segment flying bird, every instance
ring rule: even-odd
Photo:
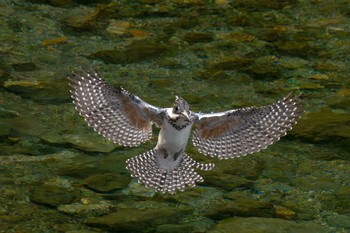
[[[79,113],[94,130],[106,138],[122,146],[135,147],[151,139],[152,135],[152,125],[155,124],[160,130],[156,146],[151,150],[126,160],[126,167],[139,182],[160,192],[173,194],[178,190],[183,192],[187,186],[194,187],[197,182],[204,182],[203,177],[197,173],[196,169],[208,171],[214,168],[214,163],[203,164],[192,159],[185,151],[193,126],[194,128],[192,139],[193,145],[204,155],[221,159],[229,159],[257,152],[277,141],[291,129],[303,111],[299,96],[291,92],[281,100],[266,106],[241,108],[215,113],[199,113],[191,111],[189,105],[183,98],[176,96],[173,106],[169,108],[156,107],[148,103],[121,87],[115,88],[102,79],[100,75],[93,68],[89,71],[83,70],[79,73],[74,73],[69,77],[73,101]]]

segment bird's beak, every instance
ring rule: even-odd
[[[189,115],[187,111],[184,111],[180,114],[182,115],[186,118],[188,119],[186,120],[190,120],[190,119]]]

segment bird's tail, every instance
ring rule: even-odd
[[[170,169],[165,169],[161,167],[158,161],[158,156],[159,150],[153,149],[144,153],[129,159],[125,162],[128,164],[126,168],[132,172],[132,176],[138,178],[138,182],[143,183],[148,187],[150,187],[160,192],[174,194],[177,189],[183,192],[186,186],[194,187],[196,184],[196,182],[202,182],[204,181],[203,177],[198,174],[194,169],[199,169],[204,171],[208,171],[214,168],[214,164],[211,163],[207,164],[203,164],[196,161],[189,157],[187,154],[183,153],[181,160],[176,168]]]

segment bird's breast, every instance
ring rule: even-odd
[[[159,147],[164,148],[171,153],[175,153],[182,149],[185,149],[186,146],[190,135],[192,124],[191,124],[184,128],[180,130],[175,129],[173,126],[166,122],[165,122],[162,127],[159,134],[157,146],[159,149]]]

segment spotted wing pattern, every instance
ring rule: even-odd
[[[196,113],[197,120],[195,123],[197,127],[194,132],[192,141],[199,151],[204,154],[213,157],[217,157],[220,159],[228,159],[245,155],[260,151],[278,140],[290,130],[300,116],[303,111],[299,96],[293,96],[292,91],[286,97],[279,101],[269,105],[261,107],[252,107],[244,108],[218,113],[204,114]]]
[[[166,169],[160,165],[158,159],[160,155],[158,154],[162,152],[157,149],[153,149],[142,154],[131,158],[126,161],[127,165],[127,169],[132,172],[132,176],[137,178],[139,183],[143,183],[148,187],[152,188],[158,192],[174,194],[177,190],[181,191],[185,190],[186,186],[192,187],[196,186],[196,182],[202,182],[204,181],[203,177],[196,172],[195,169],[203,170],[204,171],[208,171],[214,168],[214,164],[211,163],[205,164],[200,163],[194,160],[185,153],[184,152],[179,163],[175,168],[171,169]]]
[[[108,139],[123,146],[136,146],[150,139],[152,135],[152,122],[160,124],[163,109],[155,107],[145,102],[138,97],[130,93],[122,88],[116,89],[103,80],[95,70],[89,71],[82,70],[80,74],[74,73],[69,77],[73,101],[80,115],[84,117],[90,127]]]

